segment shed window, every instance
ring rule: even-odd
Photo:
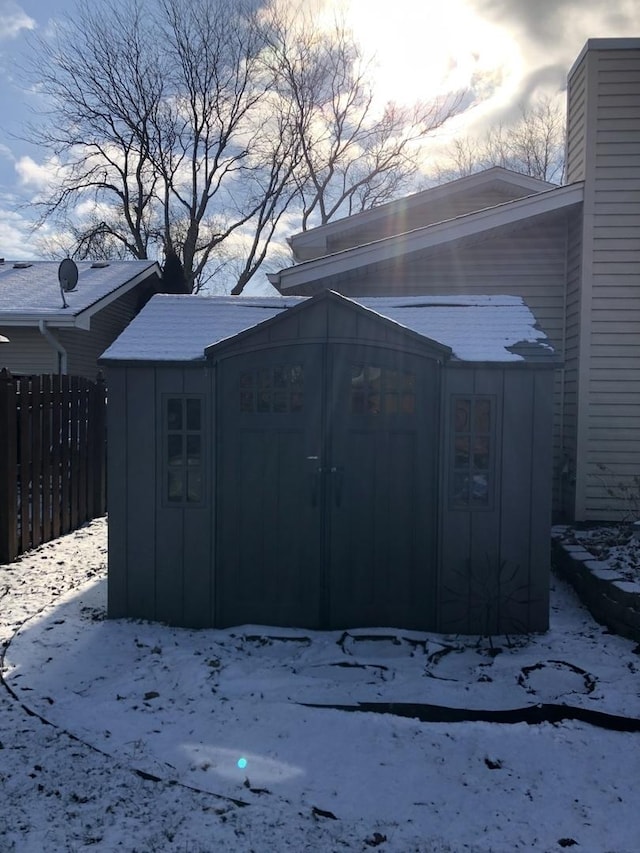
[[[466,396],[453,398],[453,427],[452,478],[452,506],[470,508],[489,508],[493,484],[493,439],[494,419],[493,402],[491,398],[478,396]]]
[[[202,430],[203,422],[201,397],[167,397],[165,403],[165,417],[164,468],[165,498],[170,505],[197,504],[203,502],[203,439]]]
[[[415,413],[415,390],[416,386],[415,373],[394,370],[371,365],[353,364],[351,368],[351,413],[357,415],[370,415],[389,414],[411,415]]]
[[[240,374],[239,385],[239,408],[241,413],[246,414],[258,413],[262,414],[273,413],[277,414],[298,413],[303,412],[304,402],[304,369],[302,365],[292,364],[244,371]]]

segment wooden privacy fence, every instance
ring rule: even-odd
[[[94,383],[82,377],[56,376],[13,376],[5,368],[0,373],[0,563],[9,562],[21,553],[75,529],[87,520],[106,513],[106,443],[105,439],[106,391],[102,376]]]

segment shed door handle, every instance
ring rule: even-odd
[[[322,467],[316,464],[310,472],[309,474],[310,482],[310,499],[312,508],[318,506],[318,498],[320,486],[320,479],[322,472]],[[307,456],[307,460],[312,463],[320,461],[318,456],[310,455],[312,456]]]

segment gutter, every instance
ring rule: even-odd
[[[38,327],[40,332],[47,341],[57,352],[59,356],[59,368],[58,372],[61,376],[67,374],[67,364],[68,360],[67,351],[60,342],[53,334],[47,325],[45,321],[41,319],[38,323]]]

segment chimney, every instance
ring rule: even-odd
[[[612,519],[618,507],[608,496],[598,465],[614,465],[610,477],[623,488],[630,487],[640,475],[640,422],[634,413],[640,410],[640,38],[590,39],[568,74],[566,170],[568,183],[584,182],[583,217],[569,228],[565,373],[575,432],[571,442],[576,454],[575,519],[582,520],[602,518],[602,506],[608,506]]]

